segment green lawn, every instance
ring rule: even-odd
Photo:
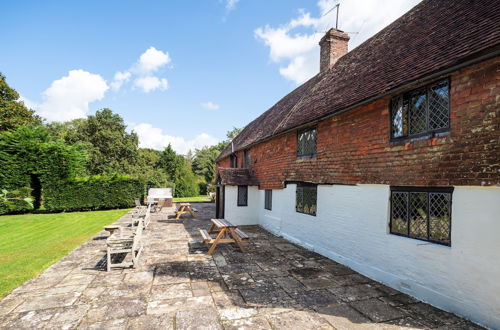
[[[173,198],[173,202],[210,202],[210,197],[205,195],[201,195],[201,196],[188,197],[178,198]]]
[[[27,280],[35,277],[45,269],[102,230],[103,226],[111,224],[130,210],[115,210],[50,214],[32,214],[0,216],[0,298],[6,295],[12,290]]]

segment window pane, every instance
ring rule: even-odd
[[[297,150],[297,154],[300,155],[312,155],[316,153],[317,131],[316,129],[309,129],[311,130],[303,131],[298,133]]]
[[[303,212],[303,188],[299,186],[297,186],[296,193],[296,211],[299,212]]]
[[[391,226],[391,232],[401,234],[407,235],[408,231],[408,217],[407,213],[408,199],[408,192],[392,192],[392,197],[391,204],[392,208],[391,213],[392,211]]]
[[[391,122],[392,126],[391,131],[392,137],[400,137],[408,135],[408,126],[407,119],[408,115],[407,112],[408,108],[407,103],[405,103],[402,96],[398,96],[392,100],[391,118]]]
[[[265,190],[265,209],[270,210],[272,209],[272,190]]]
[[[250,156],[250,152],[249,151],[245,151],[245,166],[246,168],[250,168],[251,164]]]
[[[248,187],[246,186],[238,186],[238,198],[237,205],[240,206],[247,206],[247,201]]]
[[[434,130],[434,129],[445,128],[449,126],[449,95],[448,82],[444,81],[431,86],[429,89],[429,129]]]
[[[423,192],[410,192],[410,207],[409,211],[410,229],[410,237],[418,238],[423,239],[427,239],[427,193]]]
[[[451,194],[447,193],[429,193],[430,211],[430,239],[440,241],[446,244],[450,244],[450,228],[451,220],[450,222],[451,208]]]
[[[296,211],[299,212],[308,214],[312,215],[316,215],[317,207],[317,186],[308,184],[298,184],[296,192]]]
[[[420,133],[425,131],[427,127],[426,122],[426,107],[427,99],[425,90],[421,90],[415,92],[410,95],[409,103],[410,121],[410,134],[415,134]]]

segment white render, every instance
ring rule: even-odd
[[[317,217],[295,212],[295,184],[289,184],[286,188],[272,191],[272,211],[264,209],[264,191],[249,186],[248,207],[236,207],[237,187],[226,185],[225,210],[227,219],[236,224],[258,224],[275,234],[346,265],[365,275],[442,309],[458,314],[486,326],[500,329],[500,187],[455,187],[452,199],[452,246],[448,247],[390,234],[388,225],[390,214],[390,187],[386,185],[318,185]]]
[[[225,186],[225,203],[224,218],[232,223],[236,225],[255,225],[259,224],[258,212],[258,208],[256,206],[259,202],[259,192],[258,187],[254,186],[248,186],[248,201],[247,206],[237,206],[237,202],[238,186],[231,186],[227,185],[229,186]]]

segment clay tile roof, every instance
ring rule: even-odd
[[[219,178],[222,184],[227,185],[239,185],[258,186],[259,182],[253,172],[248,169],[244,168],[219,168],[218,173]]]
[[[497,51],[500,40],[500,0],[457,0],[453,1],[439,0],[425,0],[378,33],[345,55],[329,70],[319,73],[287,95],[256,119],[247,125],[233,141],[235,151],[244,149],[250,145],[297,127],[320,119],[400,87],[488,52]],[[232,153],[229,145],[221,154],[218,159],[222,159]]]

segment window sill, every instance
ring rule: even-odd
[[[450,132],[449,128],[444,131],[438,131],[428,132],[420,134],[407,137],[392,138],[391,136],[390,140],[390,144],[393,145],[397,145],[410,142],[414,142],[419,141],[442,137],[449,136],[451,132]]]
[[[301,162],[299,161],[315,160],[316,158],[316,154],[311,154],[309,155],[297,155],[296,160],[296,161]]]

